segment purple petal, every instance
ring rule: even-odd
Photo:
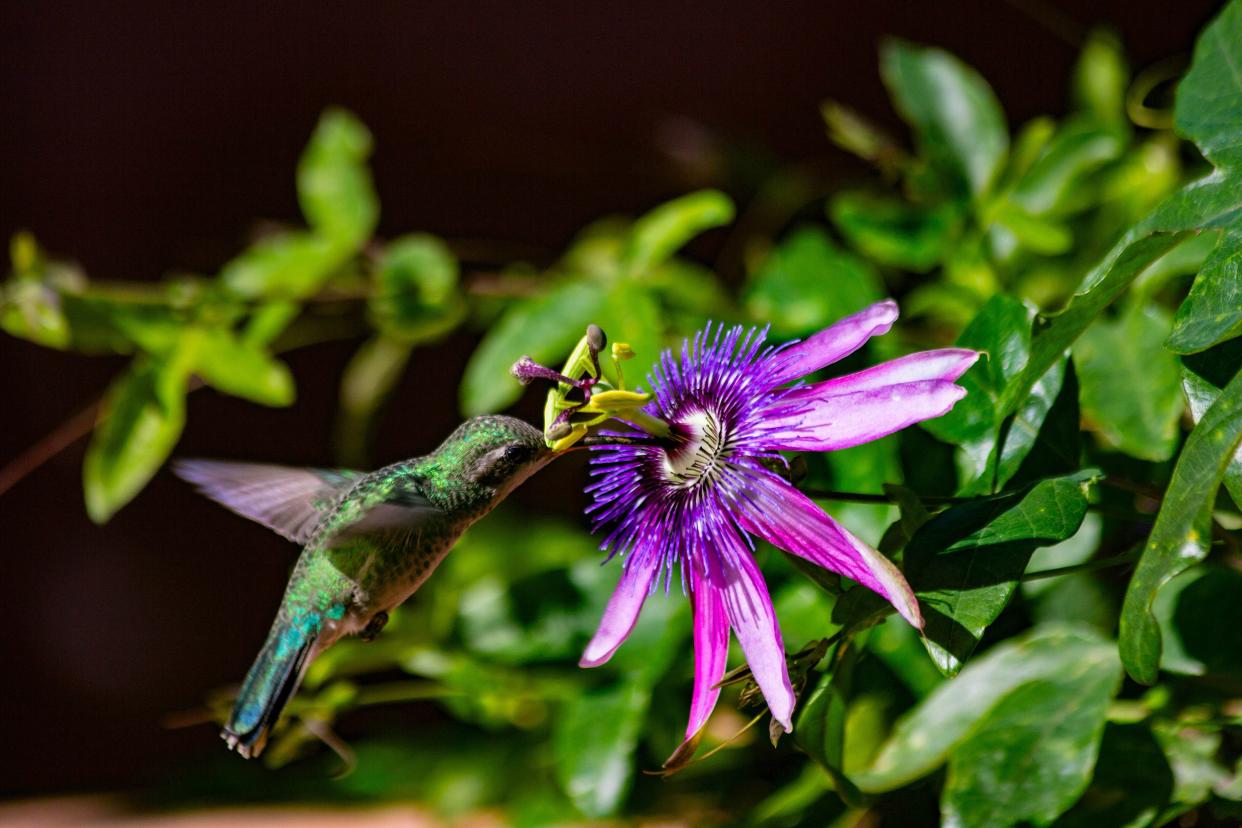
[[[852,374],[828,380],[810,387],[823,397],[834,396],[866,390],[877,390],[890,386],[930,380],[955,381],[980,357],[978,352],[965,349],[938,349],[910,354]]]
[[[890,299],[871,306],[846,318],[775,355],[776,363],[771,384],[778,385],[798,379],[812,372],[837,361],[859,349],[870,337],[886,333],[899,315],[897,304]]]
[[[724,541],[717,549],[722,581],[717,585],[731,627],[737,637],[755,679],[775,720],[788,732],[792,730],[791,717],[796,700],[789,679],[783,642],[773,607],[764,580],[749,551],[738,537],[731,533],[719,540]]]
[[[631,559],[623,571],[622,576],[605,610],[596,633],[587,647],[579,663],[580,667],[594,667],[605,663],[626,639],[636,623],[639,613],[648,594],[658,567],[653,565],[643,566],[644,561]]]
[[[773,448],[782,450],[821,451],[844,449],[881,438],[915,423],[944,415],[966,394],[965,389],[948,381],[932,380],[906,383],[830,396],[825,383],[792,390],[773,406],[764,425],[770,430],[765,441]]]
[[[686,739],[692,739],[706,723],[716,704],[721,691],[716,685],[725,673],[729,641],[729,624],[719,588],[693,568],[693,589],[695,668],[693,693]]]
[[[850,533],[801,492],[770,472],[753,469],[748,486],[748,497],[738,501],[739,521],[744,529],[787,551],[800,556],[819,566],[850,578],[878,593],[891,603],[904,618],[920,630],[923,623],[917,600],[903,575],[889,559]]]

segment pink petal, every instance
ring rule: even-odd
[[[717,549],[722,581],[718,587],[729,622],[740,644],[755,679],[775,720],[788,732],[792,730],[791,718],[796,700],[789,679],[783,642],[773,607],[764,580],[750,552],[736,535],[730,533],[719,539],[723,542]]]
[[[765,425],[770,431],[766,441],[772,448],[784,450],[822,451],[843,449],[878,439],[921,421],[938,417],[948,412],[966,393],[965,389],[948,381],[931,380],[899,384],[837,395],[823,383],[793,390],[772,408]]]
[[[980,357],[978,352],[965,349],[940,349],[920,352],[901,357],[852,374],[832,379],[810,386],[825,397],[870,390],[876,390],[895,385],[932,380],[955,381]]]
[[[777,362],[774,374],[773,385],[778,385],[798,379],[812,372],[841,359],[859,349],[870,337],[886,333],[899,315],[897,304],[891,300],[885,300],[843,319],[831,326],[794,345],[779,352],[774,358]]]
[[[719,698],[720,690],[716,685],[725,673],[729,642],[729,623],[719,589],[695,567],[693,571],[693,587],[695,668],[693,693],[686,739],[692,739],[707,722]]]
[[[594,667],[605,663],[628,636],[635,624],[658,568],[653,565],[643,566],[643,561],[631,559],[625,567],[621,578],[605,610],[596,633],[588,645],[578,665],[582,667]]]
[[[767,471],[753,470],[748,481],[748,497],[738,501],[739,521],[744,529],[787,551],[800,556],[819,566],[850,578],[878,593],[891,603],[904,618],[920,630],[923,622],[916,597],[902,574],[889,559],[847,531],[805,495],[783,480]]]

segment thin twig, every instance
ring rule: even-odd
[[[1087,572],[1124,565],[1137,561],[1141,554],[1141,550],[1136,550],[1119,555],[1078,564],[1033,572],[1024,574],[1020,580],[1024,582],[1029,581],[1072,574],[1080,572]]]
[[[90,433],[96,421],[102,402],[102,395],[65,420],[52,431],[0,469],[0,495],[2,495],[35,470],[80,439]]]

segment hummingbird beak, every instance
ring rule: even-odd
[[[588,435],[567,448],[562,453],[579,449],[585,449],[603,446],[650,446],[654,447],[667,444],[667,440],[653,436]]]

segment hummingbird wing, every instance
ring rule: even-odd
[[[355,471],[289,467],[285,466],[196,459],[185,459],[174,462],[173,469],[178,476],[195,485],[201,493],[240,515],[264,525],[292,541],[302,544],[309,538],[323,514],[363,473]]]

